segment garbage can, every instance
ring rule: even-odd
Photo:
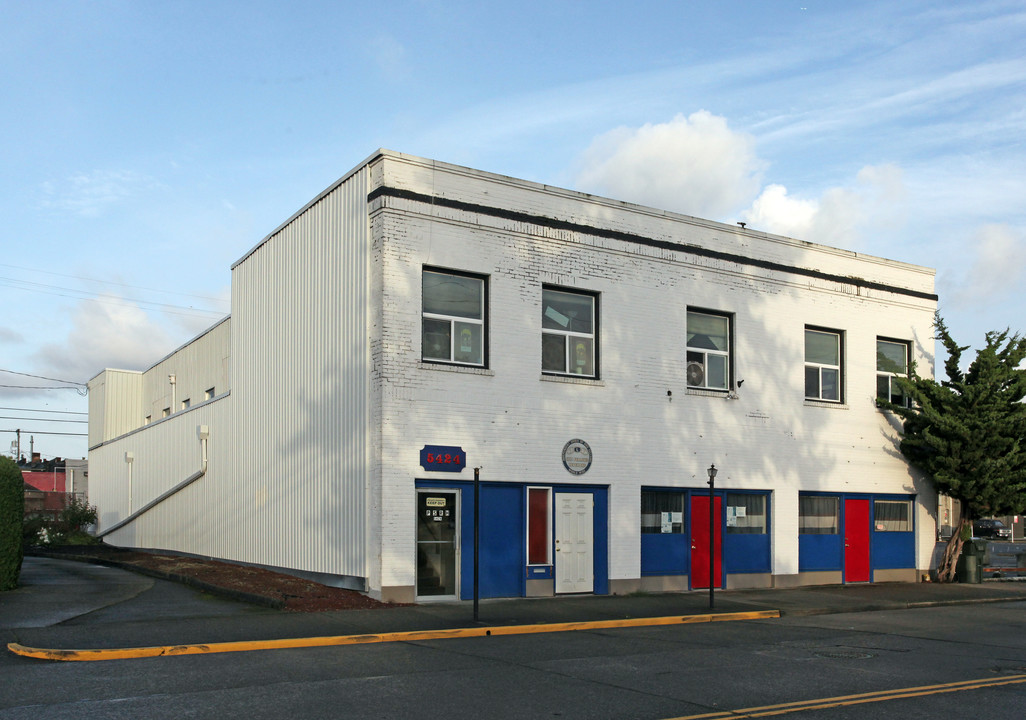
[[[978,540],[970,540],[963,544],[962,551],[956,565],[956,577],[960,583],[982,583],[982,568],[986,550],[986,541]]]

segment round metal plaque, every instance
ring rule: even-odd
[[[592,452],[590,446],[584,441],[580,439],[572,439],[566,443],[562,451],[562,460],[567,471],[574,475],[582,475],[589,469],[592,463]]]

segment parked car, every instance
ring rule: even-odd
[[[1011,539],[1012,534],[1012,530],[1002,522],[996,519],[982,519],[973,521],[973,536],[980,538]]]

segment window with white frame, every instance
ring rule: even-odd
[[[688,310],[687,315],[687,330],[686,375],[688,387],[721,390],[729,390],[730,374],[730,317],[726,315],[694,310]]]
[[[422,281],[422,359],[428,361],[483,367],[485,363],[486,306],[486,282],[484,277],[441,270],[424,269]]]
[[[552,288],[542,288],[542,371],[548,374],[574,375],[593,378],[597,376],[597,329],[596,296],[592,294]]]
[[[842,358],[842,333],[837,331],[809,328],[805,329],[805,399],[835,402],[841,402],[843,377]]]
[[[889,401],[897,405],[908,406],[908,398],[896,381],[896,377],[901,376],[907,377],[909,370],[910,345],[906,342],[877,338],[877,398]]]

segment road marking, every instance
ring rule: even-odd
[[[810,710],[817,710],[940,694],[1015,684],[1026,683],[1026,675],[1011,675],[998,678],[986,678],[943,684],[922,686],[804,701],[677,717],[668,720],[718,720],[766,717]]]
[[[443,630],[413,631],[356,635],[295,638],[260,641],[248,641],[109,649],[54,649],[26,647],[16,643],[9,643],[7,647],[12,653],[31,658],[59,661],[90,661],[201,654],[318,647],[394,642],[408,642],[429,640],[592,630],[779,618],[779,610],[626,619],[599,621],[467,628]]]

